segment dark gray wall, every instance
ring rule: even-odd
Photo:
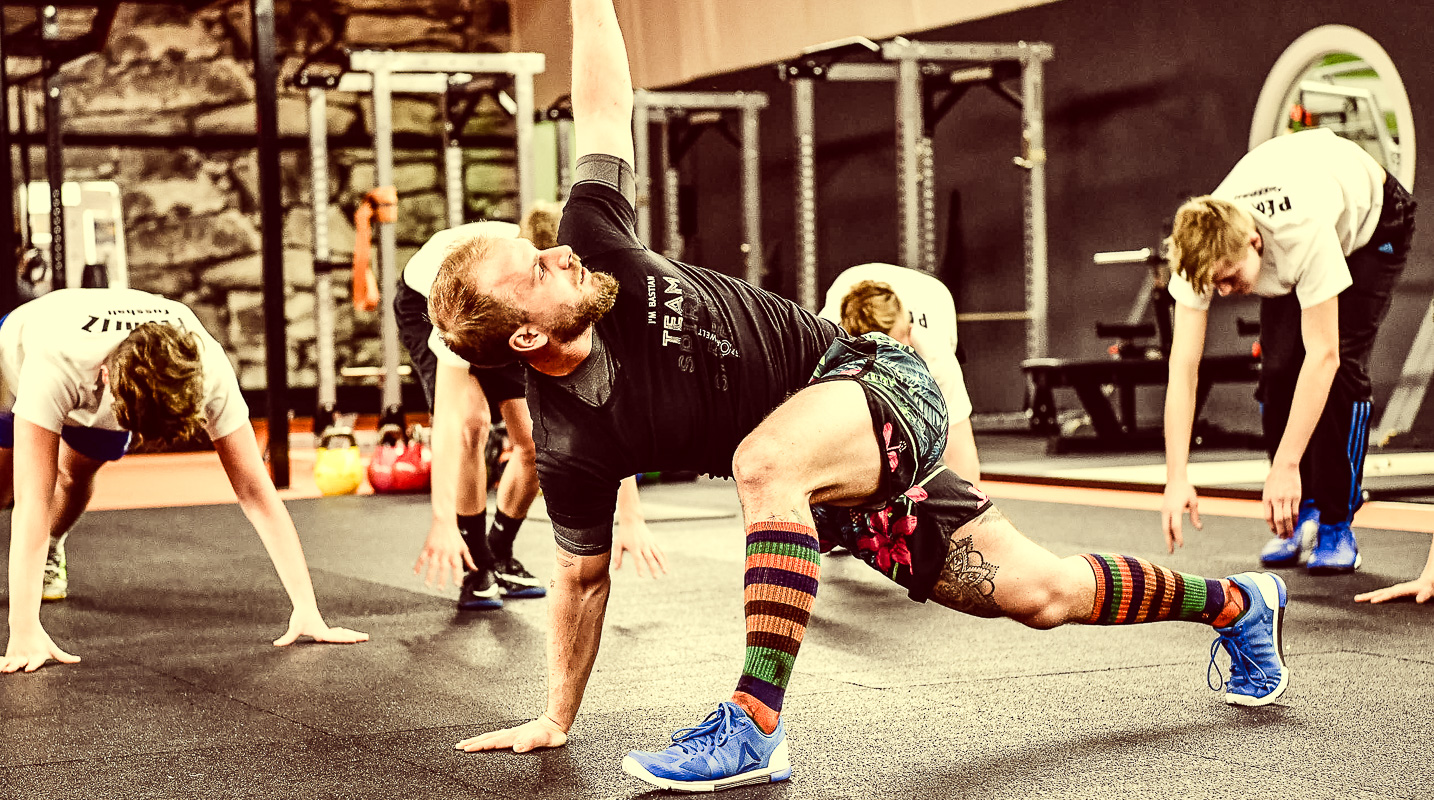
[[[1093,267],[1092,252],[1153,246],[1182,198],[1212,189],[1246,149],[1252,112],[1267,73],[1287,46],[1306,31],[1323,24],[1350,24],[1377,39],[1399,68],[1413,105],[1416,131],[1434,138],[1434,76],[1423,67],[1423,47],[1434,13],[1425,3],[1249,0],[1213,0],[1199,4],[1065,0],[1058,3],[912,36],[927,41],[1046,41],[1056,50],[1046,74],[1052,356],[1098,357],[1107,345],[1093,336],[1094,320],[1122,321],[1144,277],[1138,267]],[[1010,160],[1020,153],[1019,114],[1006,102],[984,91],[970,93],[940,125],[936,137],[939,254],[947,253],[949,197],[959,190],[965,270],[942,270],[961,311],[1011,310],[1022,307],[1021,171]],[[817,86],[821,287],[852,263],[897,259],[893,92],[890,87],[849,83]],[[771,66],[689,83],[684,89],[766,90],[773,101],[763,120],[765,235],[775,271],[767,287],[789,297],[795,296],[790,91]],[[740,275],[737,151],[731,144],[709,134],[683,162],[684,180],[693,186],[696,226],[687,256],[697,263]],[[971,323],[960,330],[968,357],[967,381],[977,412],[1017,410],[1022,402],[1023,329],[1019,323]],[[1420,236],[1375,356],[1376,401],[1386,398],[1434,286],[1429,269],[1434,237]],[[1209,352],[1236,352],[1250,346],[1234,334],[1234,316],[1256,317],[1255,300],[1217,302]],[[1229,416],[1234,428],[1257,429],[1254,405],[1247,387],[1228,387],[1212,398],[1214,412]]]

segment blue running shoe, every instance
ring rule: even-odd
[[[1288,538],[1273,537],[1263,548],[1261,554],[1261,564],[1268,568],[1291,567],[1309,559],[1309,555],[1318,540],[1319,512],[1312,500],[1305,500],[1301,503],[1294,533]]]
[[[1274,702],[1288,687],[1290,672],[1284,661],[1282,640],[1283,620],[1288,597],[1286,586],[1282,579],[1272,573],[1247,572],[1228,578],[1245,592],[1249,605],[1243,617],[1228,627],[1215,629],[1219,635],[1212,645],[1207,680],[1212,690],[1220,688],[1210,679],[1210,670],[1220,673],[1215,662],[1217,652],[1222,646],[1230,655],[1230,675],[1224,686],[1226,703],[1247,706],[1261,706]]]
[[[1307,565],[1308,573],[1316,575],[1351,573],[1360,566],[1362,560],[1358,550],[1357,542],[1348,522],[1342,522],[1327,525],[1321,524],[1318,531],[1318,542],[1312,551]]]
[[[632,751],[622,760],[622,769],[630,775],[662,789],[683,792],[711,792],[741,786],[787,780],[792,774],[783,721],[779,719],[778,726],[771,735],[764,734],[740,706],[728,701],[723,703],[699,725],[677,731],[672,736],[673,745],[661,752]]]

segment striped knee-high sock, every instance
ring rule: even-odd
[[[1110,625],[1131,624],[1173,620],[1206,623],[1218,628],[1227,626],[1238,620],[1248,606],[1248,600],[1241,589],[1228,579],[1211,579],[1179,573],[1134,557],[1103,554],[1082,554],[1095,573],[1096,587],[1094,607],[1086,624]]]
[[[796,523],[770,521],[749,525],[747,530],[745,586],[746,653],[743,671],[733,698],[765,732],[771,733],[776,727],[795,658],[808,623],[818,584],[820,565],[817,536],[813,528]]]

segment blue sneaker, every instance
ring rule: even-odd
[[[1360,566],[1362,560],[1358,550],[1357,542],[1348,522],[1342,522],[1327,525],[1321,524],[1318,530],[1318,542],[1312,551],[1307,565],[1308,573],[1316,575],[1351,573]]]
[[[623,772],[665,790],[684,792],[711,792],[741,786],[787,780],[792,774],[783,721],[779,719],[778,726],[771,735],[764,734],[740,706],[727,700],[697,726],[680,730],[672,735],[673,745],[661,752],[631,751],[622,761]]]
[[[1228,627],[1215,629],[1219,635],[1212,645],[1207,680],[1212,689],[1219,689],[1210,679],[1210,670],[1219,671],[1215,661],[1217,651],[1223,646],[1230,656],[1230,675],[1224,686],[1226,703],[1247,706],[1261,706],[1274,702],[1288,687],[1290,672],[1284,661],[1282,639],[1283,619],[1288,597],[1286,586],[1282,579],[1272,573],[1247,572],[1228,578],[1245,592],[1249,605],[1243,617]]]
[[[1309,553],[1313,550],[1318,538],[1319,520],[1319,512],[1312,500],[1305,500],[1301,503],[1294,533],[1288,538],[1273,537],[1264,547],[1261,552],[1261,564],[1268,568],[1291,567],[1309,559]]]

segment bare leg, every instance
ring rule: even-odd
[[[771,734],[778,726],[787,686],[815,598],[820,572],[817,535],[810,507],[811,502],[854,504],[878,490],[883,461],[862,387],[849,380],[813,385],[797,393],[762,422],[738,447],[734,460],[734,472],[746,524],[746,568],[744,598],[747,634],[743,671],[732,700],[764,731]]]
[[[85,456],[72,449],[68,444],[61,442],[57,477],[50,530],[52,537],[59,537],[69,530],[86,509],[94,491],[94,477],[100,467],[105,463]]]
[[[1080,557],[1059,558],[1020,533],[998,509],[993,507],[952,534],[946,561],[931,596],[932,600],[955,610],[981,617],[1007,616],[1033,628],[1050,628],[1089,617],[1095,599],[1095,578],[1087,562]]]
[[[1248,605],[1248,595],[1230,579],[1213,579],[1179,573],[1134,557],[1103,554],[1084,554],[1061,559],[1027,539],[994,506],[952,534],[943,567],[931,597],[939,603],[959,611],[985,617],[1007,616],[1032,628],[1047,629],[1070,623],[1097,624],[1134,624],[1169,620],[1195,622],[1222,628],[1239,619]]]
[[[515,398],[501,402],[500,408],[513,449],[499,481],[497,492],[497,509],[510,518],[519,519],[525,518],[540,489],[536,469],[536,449],[532,434],[532,421],[526,400],[522,398]]]
[[[877,444],[863,390],[856,382],[843,380],[817,384],[798,392],[770,415],[741,443],[734,457],[734,473],[746,524],[777,520],[813,525],[810,504],[856,505],[879,488],[881,451]]]

